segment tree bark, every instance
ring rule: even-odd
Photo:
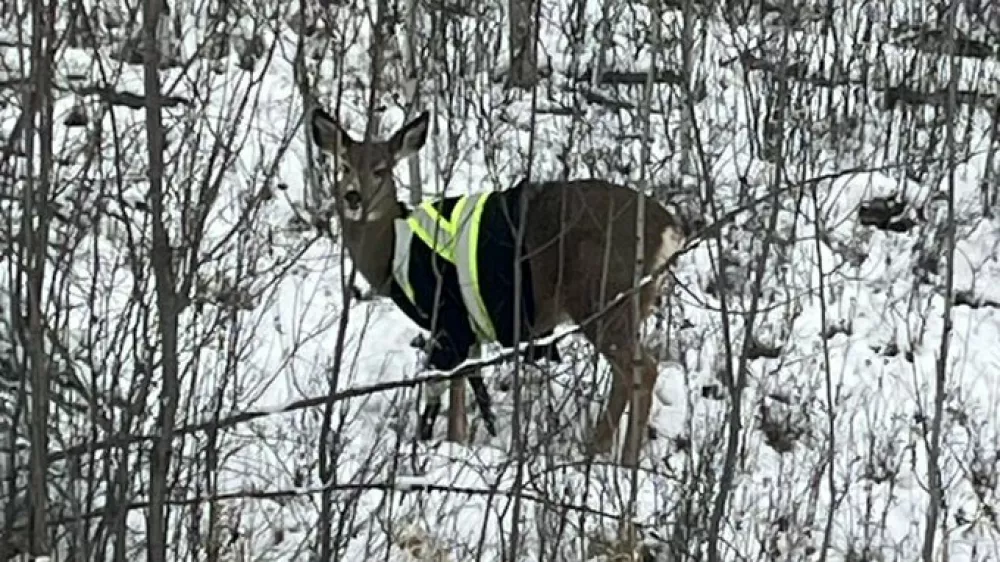
[[[407,101],[408,109],[405,113],[405,119],[413,118],[421,108],[420,91],[420,84],[423,78],[418,67],[416,51],[416,35],[418,2],[414,0],[406,0],[407,22],[405,32],[405,54],[407,75],[406,93],[408,97]],[[410,184],[409,201],[412,206],[417,206],[422,200],[422,181],[419,158],[410,158],[408,162],[410,177]]]
[[[153,445],[149,479],[149,509],[147,515],[147,559],[151,562],[165,562],[167,543],[167,520],[166,505],[169,470],[179,393],[177,343],[179,304],[176,292],[173,255],[164,215],[164,180],[163,135],[160,79],[158,72],[160,57],[158,50],[157,31],[162,11],[161,0],[145,0],[143,19],[144,81],[146,100],[146,127],[149,157],[148,168],[149,195],[152,229],[152,246],[150,259],[154,276],[157,307],[158,327],[162,357],[161,388],[159,400],[159,435]]]
[[[508,86],[529,89],[535,86],[538,81],[537,48],[536,40],[537,32],[537,25],[536,16],[538,0],[509,0],[509,34],[510,72]]]
[[[52,168],[52,110],[50,69],[52,65],[52,25],[54,18],[54,3],[47,6],[43,0],[35,0],[31,7],[33,29],[31,42],[32,84],[26,92],[29,119],[25,137],[27,169],[25,187],[23,194],[22,229],[25,247],[19,263],[22,279],[19,285],[24,290],[28,330],[25,342],[28,354],[31,392],[30,405],[30,499],[31,511],[29,529],[31,555],[35,557],[48,555],[47,501],[49,389],[48,363],[43,344],[45,340],[42,303],[51,209],[49,205],[50,187],[49,175]],[[39,116],[37,132],[39,143],[37,152],[40,156],[38,178],[32,167],[35,152],[35,113]]]

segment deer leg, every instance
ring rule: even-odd
[[[601,320],[584,325],[582,329],[584,335],[601,355],[607,359],[613,369],[611,392],[596,422],[593,435],[588,448],[591,454],[602,454],[611,452],[620,421],[628,400],[628,392],[630,388],[622,374],[629,364],[629,354],[633,347],[634,335],[629,331],[627,309],[617,307]],[[578,316],[585,319],[588,313],[583,310]]]
[[[624,447],[622,453],[622,464],[626,466],[634,466],[638,464],[641,447],[647,434],[653,393],[658,373],[658,365],[646,351],[641,350],[642,359],[639,365],[635,365],[634,357],[632,363],[633,369],[637,367],[641,370],[638,381],[634,379],[636,374],[631,368],[627,376],[631,399],[630,412]]]
[[[592,453],[607,453],[611,451],[614,439],[617,434],[626,405],[630,411],[622,453],[621,465],[634,467],[637,463],[647,430],[651,406],[652,394],[658,374],[657,364],[647,352],[640,347],[641,359],[637,366],[633,354],[635,347],[641,345],[637,342],[626,343],[624,338],[615,338],[622,342],[603,345],[602,353],[612,366],[613,374],[611,393],[596,427],[592,442]],[[635,380],[635,366],[639,369],[639,379]]]
[[[420,441],[426,441],[431,439],[433,435],[433,429],[434,423],[441,410],[441,398],[448,386],[443,382],[435,382],[425,385],[425,406],[423,411],[418,418],[418,426],[417,430]]]
[[[612,368],[612,384],[610,394],[601,413],[598,417],[590,447],[591,452],[597,454],[610,453],[619,428],[620,420],[629,401],[629,392],[631,387],[628,383],[628,379],[622,376],[628,365],[628,347],[611,343],[602,342],[600,350],[602,354],[609,362]]]
[[[481,374],[481,369],[477,369],[473,374],[468,377],[468,381],[469,385],[472,389],[474,398],[485,427],[489,435],[493,437],[497,436],[491,397]],[[470,348],[470,358],[482,358],[482,347],[479,343]]]
[[[426,407],[419,421],[418,429],[421,440],[428,440],[432,437],[434,423],[441,410],[441,398],[444,392],[449,389],[450,406],[448,420],[447,439],[458,442],[463,442],[467,433],[465,407],[464,381],[460,377],[445,381],[438,381],[427,385]],[[456,335],[462,336],[462,330],[454,331],[440,330],[432,335],[427,364],[438,371],[450,371],[458,366],[469,354],[471,342],[464,338],[456,339]]]
[[[635,423],[630,423],[622,456],[622,465],[633,465],[637,462],[639,452],[646,430],[651,402],[651,395],[657,372],[656,364],[641,346],[638,336],[638,323],[632,310],[632,303],[624,303],[609,310],[603,319],[583,327],[583,333],[611,365],[613,372],[611,392],[604,409],[597,422],[591,442],[591,453],[607,453],[611,451],[626,405],[631,404],[631,417],[635,419]],[[647,315],[654,295],[652,290],[640,291],[640,312]],[[639,389],[635,388],[633,364],[635,351],[638,347],[641,355]],[[575,315],[583,319],[590,315],[587,310]]]
[[[464,443],[467,441],[467,423],[465,393],[465,381],[461,378],[453,378],[449,384],[449,408],[447,438],[449,442]]]
[[[488,390],[482,378],[478,373],[468,378],[470,388],[472,388],[476,403],[488,434],[493,437],[497,436],[495,421],[495,416],[492,407],[492,400]]]

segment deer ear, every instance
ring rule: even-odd
[[[425,143],[427,139],[429,126],[429,112],[423,111],[414,119],[402,127],[390,138],[389,142],[390,148],[395,156],[396,160],[402,160],[416,153]]]
[[[322,109],[317,107],[311,111],[309,121],[310,132],[312,140],[318,147],[324,151],[332,153],[337,153],[341,151],[346,147],[354,143],[354,141],[346,131],[327,113]]]

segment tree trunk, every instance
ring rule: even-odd
[[[164,172],[161,88],[158,72],[160,57],[157,33],[162,14],[161,0],[147,0],[144,5],[143,23],[144,81],[146,100],[146,124],[149,158],[148,167],[149,197],[152,225],[152,249],[150,257],[155,283],[158,323],[162,357],[162,383],[159,402],[159,435],[154,444],[150,464],[149,487],[149,508],[147,516],[147,561],[152,562],[164,562],[167,558],[167,524],[166,501],[175,421],[179,395],[177,341],[179,307],[175,283],[173,253],[166,226],[164,203]]]
[[[510,87],[529,89],[535,86],[538,82],[537,51],[536,39],[537,31],[536,13],[538,0],[510,0],[509,7],[509,35],[510,73],[508,83]]]
[[[406,39],[405,43],[407,82],[404,87],[406,91],[408,108],[405,114],[406,120],[414,117],[421,107],[420,92],[420,84],[423,78],[418,68],[416,50],[416,34],[418,2],[414,0],[407,0],[407,23],[405,33]],[[410,158],[408,162],[410,177],[409,201],[412,206],[416,206],[422,201],[422,182],[419,158]]]
[[[25,132],[25,147],[27,155],[27,179],[23,193],[22,230],[26,247],[18,262],[22,277],[19,285],[24,291],[28,328],[26,342],[30,368],[31,405],[30,428],[30,553],[35,557],[48,555],[50,546],[48,542],[47,501],[49,390],[48,362],[45,355],[42,300],[51,210],[49,206],[50,190],[49,174],[52,168],[52,111],[50,71],[53,57],[51,28],[54,18],[54,4],[47,6],[43,0],[32,2],[32,38],[31,42],[33,87],[26,91],[29,126]],[[34,141],[36,132],[34,116],[39,114],[38,129],[39,147],[35,151]],[[36,179],[32,164],[36,152],[41,155]]]

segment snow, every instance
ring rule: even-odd
[[[472,416],[471,444],[444,443],[442,421],[432,443],[413,442],[419,378],[450,375],[423,370],[411,341],[420,331],[387,300],[345,302],[349,261],[336,238],[290,227],[310,207],[303,109],[290,61],[297,37],[285,26],[262,34],[276,55],[250,73],[237,69],[235,55],[223,61],[219,75],[209,62],[161,72],[164,91],[200,103],[167,109],[171,232],[180,240],[184,190],[209,209],[192,304],[182,316],[182,428],[256,413],[250,422],[218,424],[219,477],[213,484],[238,548],[261,560],[310,560],[324,491],[329,492],[343,560],[407,560],[415,550],[446,552],[452,560],[501,560],[516,528],[523,546],[518,559],[599,560],[598,545],[615,537],[621,517],[631,522],[658,560],[668,560],[670,539],[701,553],[725,456],[730,399],[718,377],[728,363],[716,289],[712,288],[720,259],[714,242],[700,244],[679,259],[676,286],[662,319],[648,322],[646,338],[664,351],[651,424],[655,432],[636,476],[606,458],[585,464],[580,447],[607,391],[608,367],[569,326],[556,331],[564,364],[541,369],[525,365],[519,379],[526,405],[519,434],[513,434],[514,393],[499,388],[514,377],[494,347],[477,360],[492,388],[501,435],[491,439]],[[916,559],[920,556],[928,502],[926,429],[932,415],[944,300],[943,203],[937,199],[954,182],[956,214],[955,291],[971,298],[953,307],[940,469],[947,489],[936,560],[998,560],[995,510],[1000,391],[1000,223],[981,214],[980,184],[988,172],[989,112],[960,110],[955,130],[971,130],[952,179],[940,162],[918,180],[908,173],[899,130],[918,126],[853,95],[858,86],[838,86],[831,97],[792,84],[790,160],[783,171],[760,157],[764,76],[726,63],[761,34],[761,24],[730,28],[717,18],[701,24],[704,56],[697,64],[707,92],[695,112],[722,211],[738,208],[741,185],[762,202],[757,211],[740,214],[724,232],[733,362],[740,357],[763,228],[771,210],[768,189],[777,182],[788,183],[778,214],[779,236],[765,274],[754,338],[781,353],[748,360],[735,480],[720,532],[723,559],[815,558],[829,528],[829,559]],[[640,179],[640,113],[583,104],[568,71],[590,66],[597,48],[585,48],[576,62],[560,23],[568,6],[546,1],[541,29],[545,66],[556,74],[541,84],[537,101],[492,82],[507,54],[492,61],[470,45],[460,88],[435,75],[417,86],[433,115],[432,137],[420,157],[425,192],[455,194],[507,187],[530,171],[533,178],[600,176],[622,182]],[[115,107],[101,123],[126,139],[118,146],[105,136],[89,191],[67,189],[58,197],[63,210],[85,214],[92,228],[45,285],[63,295],[61,339],[80,354],[77,376],[115,398],[104,414],[119,423],[131,389],[161,360],[155,343],[141,337],[157,318],[137,304],[153,301],[143,111]],[[338,72],[346,84],[339,116],[356,139],[364,132],[368,88],[368,24],[357,3],[330,8],[335,33],[320,68],[316,94],[333,112]],[[791,45],[810,45],[807,69],[829,68],[834,58],[856,70],[880,62],[894,77],[912,56],[937,60],[907,49],[863,44],[840,35],[836,58],[832,38],[808,30],[793,33]],[[666,85],[653,92],[650,185],[669,183],[682,168],[677,134],[688,117]],[[116,90],[142,94],[142,69],[76,48],[61,57],[57,75],[112,76]],[[650,49],[636,45],[650,13],[642,6],[620,12],[614,31],[614,69],[648,68]],[[875,197],[898,197],[926,219],[904,234],[859,225],[858,205]],[[56,146],[69,155],[94,149],[84,130],[61,126],[75,99],[67,95],[56,102]],[[960,88],[997,89],[997,62],[963,61]],[[834,144],[825,139],[823,116],[849,108],[861,116],[861,126]],[[206,432],[200,430],[177,444],[186,476],[203,472]],[[507,27],[487,8],[486,24],[458,19],[456,25],[486,44],[499,43]],[[138,436],[156,434],[157,379],[139,410]],[[403,122],[405,111],[388,95],[377,136],[384,138]],[[332,420],[330,476],[320,477],[318,453],[324,416]],[[394,388],[327,403],[319,397],[396,381]],[[636,105],[641,88],[601,86],[594,90]],[[236,310],[219,304],[227,291],[251,295],[252,307]],[[68,179],[85,170],[82,158],[67,156],[56,175]],[[532,105],[578,107],[580,115],[530,114]],[[18,112],[0,108],[0,134],[7,138]],[[235,154],[216,153],[218,141],[245,138]],[[862,2],[841,14],[854,31]],[[184,52],[195,51],[201,32],[185,35]],[[796,437],[786,444],[766,428],[779,427]],[[395,170],[407,199],[408,168]],[[678,31],[683,17],[674,13],[663,24]],[[929,257],[938,272],[913,273]],[[140,530],[146,522],[134,510],[128,524]],[[587,2],[588,18],[596,22],[601,6]],[[16,68],[15,49],[4,50],[4,63]],[[772,55],[781,43],[771,39],[761,48]],[[209,201],[209,188],[218,177],[221,192]],[[17,205],[0,200],[4,213],[17,214]],[[274,196],[250,208],[264,188]],[[96,116],[100,105],[91,95],[85,103]],[[180,548],[173,560],[195,560]],[[194,485],[174,498],[194,498]],[[78,428],[71,445],[89,437]],[[678,65],[676,52],[657,53]],[[183,528],[182,507],[172,524]]]

